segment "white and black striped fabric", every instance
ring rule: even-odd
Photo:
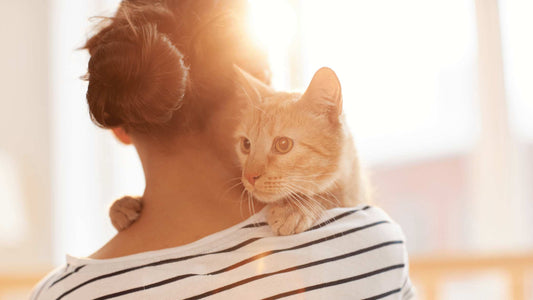
[[[410,299],[414,297],[408,274],[408,261],[404,238],[400,228],[380,208],[369,206],[361,206],[353,208],[339,208],[327,210],[317,225],[307,231],[293,236],[274,236],[265,221],[266,210],[261,211],[244,222],[190,244],[174,248],[148,252],[113,259],[95,260],[67,256],[67,264],[53,271],[34,289],[31,299],[241,299]]]

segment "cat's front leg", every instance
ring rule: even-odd
[[[142,209],[142,198],[140,197],[125,196],[113,202],[109,210],[109,214],[112,224],[119,232],[129,227],[139,216]]]
[[[289,235],[302,232],[310,228],[316,219],[316,215],[312,213],[298,209],[286,201],[281,201],[278,203],[269,204],[267,211],[267,221],[274,233],[278,235]]]

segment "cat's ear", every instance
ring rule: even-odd
[[[338,117],[342,114],[342,97],[340,81],[335,73],[331,68],[323,67],[316,72],[301,100],[303,104],[307,105],[318,113],[323,114],[327,114],[331,122],[332,121],[338,121]]]
[[[247,98],[248,97],[253,103],[260,103],[262,98],[269,95],[273,94],[274,90],[270,87],[263,83],[253,76],[236,65],[234,65],[234,70],[236,74],[237,82],[237,88],[241,88]]]

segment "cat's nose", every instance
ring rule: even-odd
[[[245,174],[245,177],[246,179],[252,186],[255,185],[255,181],[261,177],[261,175],[256,173],[253,173],[249,174]]]

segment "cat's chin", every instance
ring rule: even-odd
[[[255,190],[253,193],[254,198],[259,201],[265,204],[270,204],[278,201],[282,199],[283,197],[283,195],[282,194],[272,193],[267,193]]]

